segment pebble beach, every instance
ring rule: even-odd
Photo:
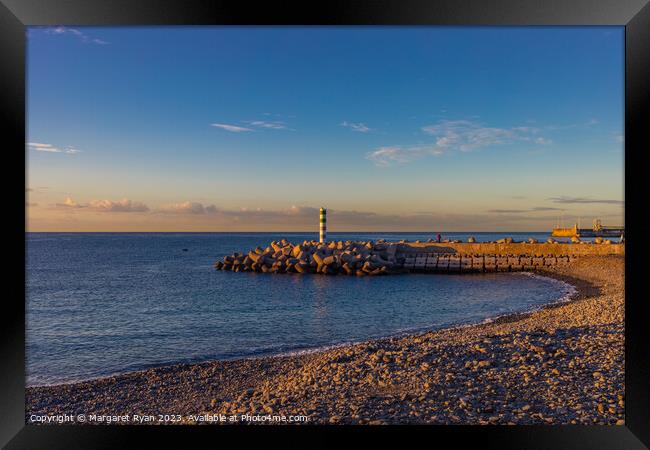
[[[566,303],[550,305],[537,311],[503,317],[488,323],[377,340],[303,354],[167,366],[71,384],[26,388],[26,420],[34,415],[89,414],[116,416],[139,414],[180,416],[171,423],[204,423],[203,417],[213,415],[303,416],[308,424],[624,424],[624,256],[583,256],[569,265],[550,268],[542,274],[576,286],[576,294]]]

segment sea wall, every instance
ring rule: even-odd
[[[518,255],[512,256],[490,254],[486,255],[464,255],[453,253],[435,253],[423,254],[419,253],[407,255],[404,259],[403,268],[411,272],[461,273],[494,272],[539,271],[558,266],[566,266],[576,260],[576,256],[563,255],[559,256],[540,256]]]
[[[215,263],[215,269],[240,272],[288,273],[335,275],[382,275],[415,272],[465,272],[522,271],[542,270],[556,266],[567,265],[582,256],[624,255],[625,244],[536,243],[406,243],[340,241],[325,243],[310,241],[294,244],[284,240],[274,241],[266,248],[257,247],[245,253],[235,253]]]
[[[454,253],[474,255],[509,255],[552,256],[571,255],[581,256],[592,255],[625,255],[625,244],[562,243],[401,243],[397,245],[397,254],[418,253]]]

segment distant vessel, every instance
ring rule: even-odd
[[[624,235],[624,226],[603,226],[600,219],[594,219],[592,229],[584,228],[579,228],[578,224],[574,224],[574,226],[569,228],[555,227],[552,231],[551,236],[556,237],[619,237]]]
[[[551,236],[556,237],[571,237],[578,236],[578,225],[574,223],[574,226],[569,228],[555,227],[552,231]]]

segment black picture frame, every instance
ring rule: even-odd
[[[626,426],[553,426],[501,427],[487,426],[417,427],[416,431],[452,439],[457,443],[468,440],[489,448],[645,448],[650,445],[650,370],[644,298],[641,282],[643,274],[642,224],[640,217],[643,206],[643,153],[649,148],[646,128],[650,98],[650,7],[647,0],[419,0],[330,0],[326,2],[262,2],[183,0],[0,0],[0,53],[2,57],[0,107],[6,127],[3,136],[5,155],[17,158],[15,165],[7,162],[3,179],[10,192],[17,192],[25,182],[25,173],[17,169],[27,161],[18,151],[25,148],[25,76],[26,26],[47,25],[215,25],[477,25],[485,26],[625,25],[625,148],[626,296],[625,342],[626,348]],[[24,260],[25,210],[17,211],[23,200],[15,200],[16,211],[10,210],[5,217],[9,243],[12,257],[6,260],[10,271],[3,306],[0,343],[2,347],[0,443],[10,448],[112,448],[126,446],[136,434],[152,439],[186,438],[208,434],[229,435],[243,430],[249,435],[266,434],[269,427],[238,427],[26,426],[24,397],[25,321],[25,270],[13,257]],[[383,436],[392,427],[349,427],[345,431]],[[282,432],[301,435],[315,427],[283,427]],[[342,427],[323,427],[337,437]]]

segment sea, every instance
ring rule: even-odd
[[[288,274],[240,273],[214,270],[213,263],[227,254],[249,250],[283,238],[295,243],[318,238],[316,233],[35,233],[26,233],[26,369],[28,386],[47,385],[74,382],[166,365],[306,352],[328,347],[403,334],[483,322],[505,315],[537,309],[548,303],[566,300],[573,290],[568,284],[549,278],[523,273],[457,275],[417,274],[359,278]],[[426,240],[436,236],[430,233],[329,233],[329,240]],[[443,239],[466,239],[471,235],[481,242],[512,236],[515,240],[546,239],[549,233],[443,233]]]

